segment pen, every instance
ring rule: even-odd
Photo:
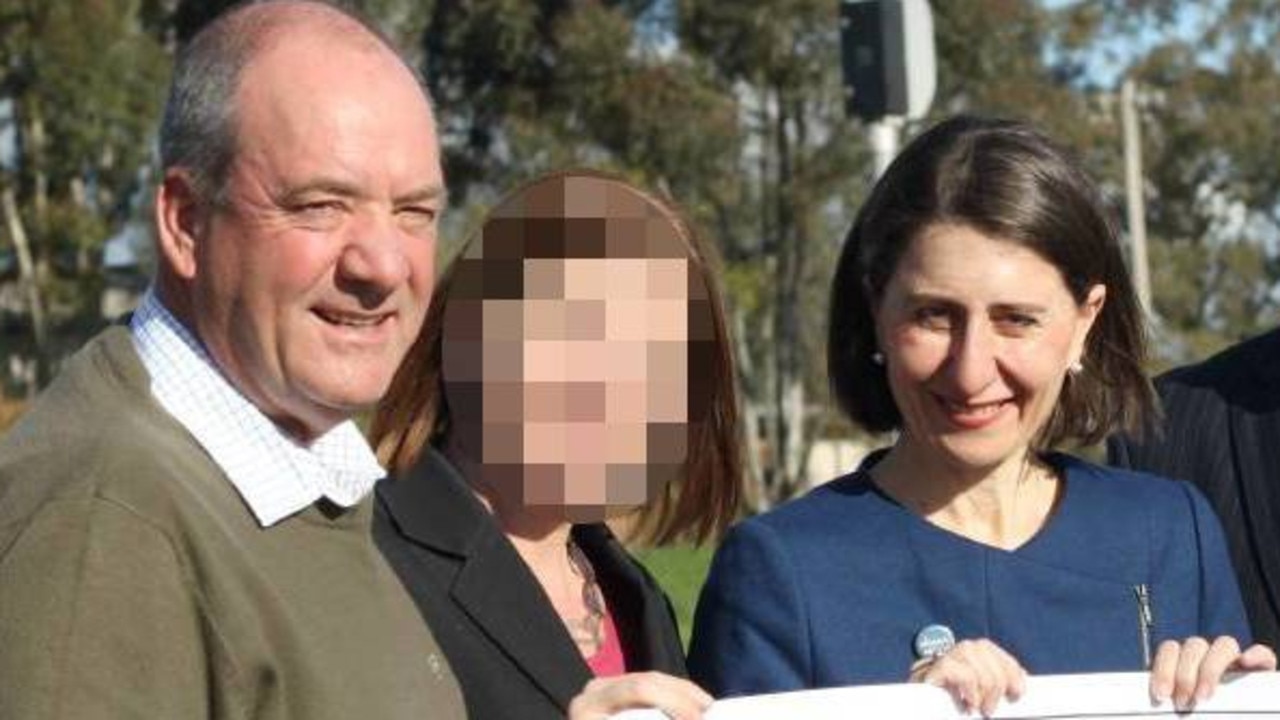
[[[1151,630],[1154,624],[1150,601],[1150,593],[1147,585],[1144,583],[1133,586],[1138,608],[1138,619],[1143,665],[1144,669],[1149,669],[1151,665]]]

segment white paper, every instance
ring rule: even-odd
[[[1148,673],[1085,674],[1029,677],[1023,698],[1014,703],[1002,702],[992,717],[1004,720],[1072,720],[1092,718],[1119,720],[1159,717],[1205,718],[1215,720],[1257,720],[1261,718],[1280,719],[1280,672],[1242,674],[1226,677],[1212,698],[1199,704],[1191,713],[1177,713],[1169,701],[1155,707],[1149,697],[1149,677]],[[947,692],[934,686],[915,684],[861,686],[741,697],[715,702],[703,720],[850,720],[854,718],[909,718],[913,720],[957,720],[974,718],[959,711]],[[666,715],[654,710],[633,710],[614,715],[610,720],[666,720]]]

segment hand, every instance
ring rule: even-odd
[[[611,677],[596,678],[588,682],[582,691],[571,702],[568,709],[568,720],[600,720],[627,709],[651,708],[660,710],[673,720],[699,720],[714,699],[696,685],[686,680],[657,672],[640,672]]]
[[[964,712],[979,710],[986,716],[991,715],[1002,697],[1014,700],[1021,696],[1025,688],[1026,672],[1014,658],[996,644],[986,639],[961,641],[943,655],[917,662],[911,669],[910,681],[932,684],[947,689]]]
[[[1229,636],[1220,636],[1211,643],[1202,637],[1189,638],[1181,643],[1171,640],[1163,642],[1158,648],[1151,669],[1150,691],[1153,701],[1158,703],[1171,698],[1177,710],[1190,710],[1195,703],[1209,698],[1216,689],[1223,674],[1228,671],[1271,671],[1277,668],[1277,658],[1272,649],[1264,645],[1255,644],[1242,652],[1236,640]]]

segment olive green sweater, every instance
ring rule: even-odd
[[[0,441],[0,718],[11,720],[64,718],[229,719],[452,719],[465,717],[457,683],[418,613],[370,539],[371,500],[349,510],[316,506],[266,529],[259,526],[229,482],[192,437],[151,398],[148,379],[125,328],[108,329],[79,353],[17,426]]]

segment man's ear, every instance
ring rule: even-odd
[[[207,209],[199,197],[190,174],[182,169],[169,169],[166,173],[157,193],[154,205],[158,247],[161,262],[171,274],[184,280],[192,280],[197,272],[197,244],[203,237],[207,219]]]

